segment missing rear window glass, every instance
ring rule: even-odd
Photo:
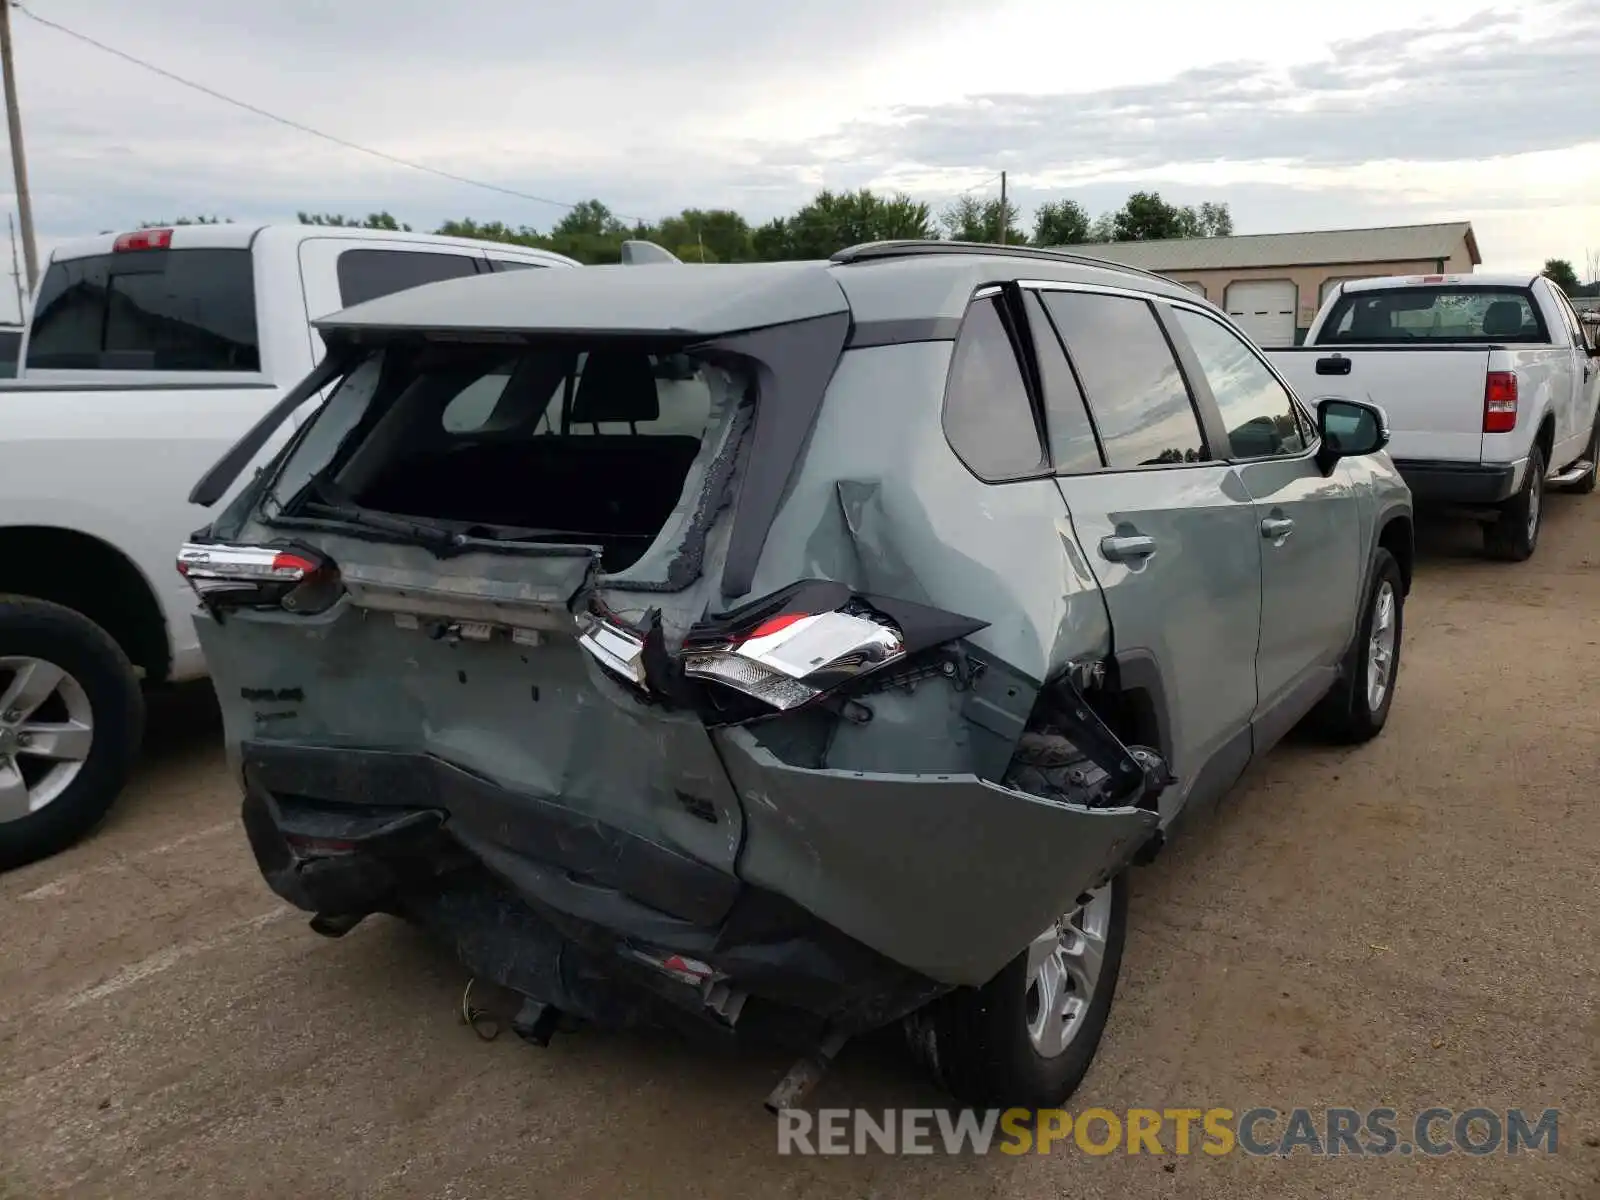
[[[310,515],[342,506],[362,515],[383,514],[437,524],[442,531],[521,542],[599,546],[607,573],[623,572],[638,562],[665,531],[704,511],[699,493],[707,486],[708,465],[728,431],[732,411],[744,393],[744,383],[725,370],[675,352],[626,344],[598,346],[451,346],[388,350],[375,395],[337,454],[303,494],[297,509]]]

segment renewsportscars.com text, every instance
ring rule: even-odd
[[[1406,1116],[1391,1108],[1252,1108],[1239,1111],[1221,1107],[1057,1110],[835,1109],[782,1111],[777,1120],[778,1152],[785,1155],[916,1154],[980,1155],[1046,1153],[1194,1155],[1410,1157],[1414,1156],[1555,1154],[1559,1149],[1559,1111],[1431,1107]]]

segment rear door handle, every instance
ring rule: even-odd
[[[1156,542],[1152,537],[1145,535],[1110,535],[1103,538],[1100,544],[1100,549],[1103,556],[1112,562],[1124,562],[1149,558],[1156,552]]]
[[[1261,520],[1261,533],[1264,538],[1278,540],[1288,537],[1292,532],[1294,525],[1293,519],[1283,518],[1269,518]]]

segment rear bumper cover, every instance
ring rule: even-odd
[[[553,801],[502,786],[429,754],[253,741],[240,745],[245,824],[263,874],[276,893],[304,910],[328,916],[397,912],[448,936],[474,973],[529,992],[507,975],[537,956],[532,942],[507,940],[508,927],[537,924],[601,957],[649,946],[707,962],[750,995],[814,1015],[838,1029],[862,1030],[890,1022],[953,986],[984,983],[1086,890],[1128,863],[1155,832],[1157,812],[1132,808],[1087,809],[1021,793],[966,775],[889,775],[801,768],[779,761],[744,730],[724,730],[719,750],[749,813],[738,877]]]
[[[705,1018],[704,992],[638,966],[635,950],[667,950],[707,963],[772,1009],[798,1014],[847,1033],[877,1028],[925,1004],[949,987],[894,963],[774,893],[731,880],[713,885],[701,865],[677,861],[672,852],[593,821],[585,830],[475,776],[428,756],[246,742],[240,749],[244,776],[243,823],[263,876],[276,895],[307,912],[331,917],[387,912],[414,921],[448,944],[472,973],[595,1022],[628,1025],[636,1015],[615,1001],[618,982]],[[536,856],[504,844],[546,837]],[[506,804],[535,815],[502,820]],[[641,893],[679,912],[643,903]]]
[[[1488,464],[1416,459],[1395,459],[1395,466],[1419,502],[1467,504],[1497,504],[1511,497],[1520,488],[1526,460],[1510,463]]]

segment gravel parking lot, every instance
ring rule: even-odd
[[[1600,499],[1552,496],[1539,554],[1519,567],[1479,561],[1470,529],[1425,529],[1395,708],[1383,738],[1352,753],[1296,742],[1275,752],[1216,813],[1137,876],[1131,942],[1106,1043],[1074,1106],[1227,1107],[1560,1108],[1557,1155],[1332,1160],[1084,1155],[1070,1148],[1046,1156],[781,1158],[762,1097],[788,1064],[775,1056],[711,1054],[664,1037],[563,1036],[542,1052],[509,1036],[485,1043],[456,1021],[463,971],[404,927],[376,919],[336,943],[315,936],[261,884],[236,821],[236,798],[224,775],[216,719],[204,692],[181,697],[157,712],[146,765],[106,828],[67,854],[0,879],[0,1198],[380,1195],[407,1197],[651,1196],[926,1197],[987,1196],[1600,1196],[1600,809],[1594,785],[1600,730]],[[848,1048],[814,1103],[879,1108],[938,1104],[888,1038]]]

